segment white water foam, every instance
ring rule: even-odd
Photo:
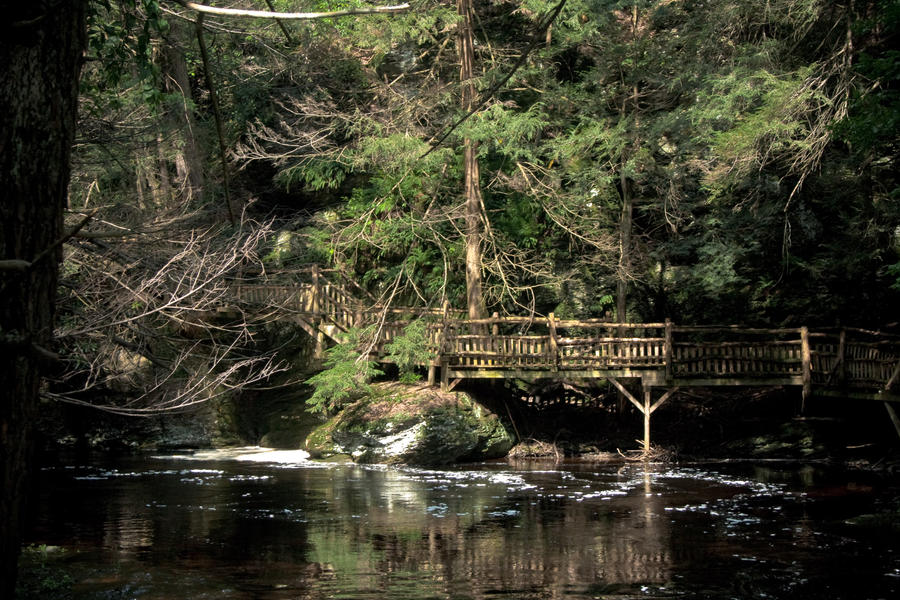
[[[172,460],[211,461],[228,460],[285,465],[312,465],[317,464],[309,460],[309,453],[303,450],[280,450],[257,446],[242,447],[196,451],[190,454],[179,454],[154,456],[153,459]]]

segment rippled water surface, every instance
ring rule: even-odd
[[[65,548],[58,562],[72,574],[76,598],[372,599],[565,598],[900,598],[900,533],[896,511],[899,489],[893,478],[795,465],[664,466],[528,465],[486,464],[441,470],[309,463],[295,454],[241,452],[102,460],[86,466],[60,465],[43,469],[29,542]]]

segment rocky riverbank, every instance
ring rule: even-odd
[[[251,394],[199,406],[194,412],[145,418],[120,417],[76,407],[47,405],[40,426],[47,449],[69,448],[106,451],[159,451],[253,445],[281,449],[305,449],[318,460],[345,460],[363,463],[440,465],[498,458],[612,460],[636,459],[642,417],[629,407],[621,414],[615,409],[615,397],[597,399],[593,406],[548,405],[531,407],[508,389],[487,386],[448,393],[419,384],[407,385],[385,381],[373,384],[368,392],[328,417],[308,412],[305,401],[311,390],[301,386],[288,393],[283,390]],[[676,461],[721,459],[830,461],[863,466],[900,465],[900,444],[883,408],[876,402],[851,407],[838,401],[812,403],[801,416],[796,398],[789,391],[692,394],[677,397],[655,414],[652,423],[653,459]]]
[[[394,463],[436,465],[504,457],[516,443],[514,436],[498,417],[476,402],[468,394],[460,392],[445,393],[430,387],[385,383],[374,386],[372,393],[349,405],[313,431],[306,440],[305,446],[313,458],[346,458],[362,463]]]

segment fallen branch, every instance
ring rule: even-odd
[[[393,6],[377,7],[365,7],[326,12],[307,12],[303,13],[295,12],[288,13],[267,11],[221,8],[204,5],[182,0],[176,0],[181,5],[196,12],[234,18],[255,18],[293,20],[311,20],[352,15],[379,14],[389,14],[407,11],[411,6],[407,3]]]

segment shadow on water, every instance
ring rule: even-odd
[[[257,461],[240,460],[246,453],[99,460],[87,465],[61,465],[43,470],[29,542],[61,550],[41,559],[70,578],[60,598],[340,598],[445,599],[524,598],[892,598],[900,591],[900,552],[896,482],[865,475],[800,466],[608,466],[586,465],[512,467],[502,463],[438,470],[310,463],[296,456],[256,456]]]

